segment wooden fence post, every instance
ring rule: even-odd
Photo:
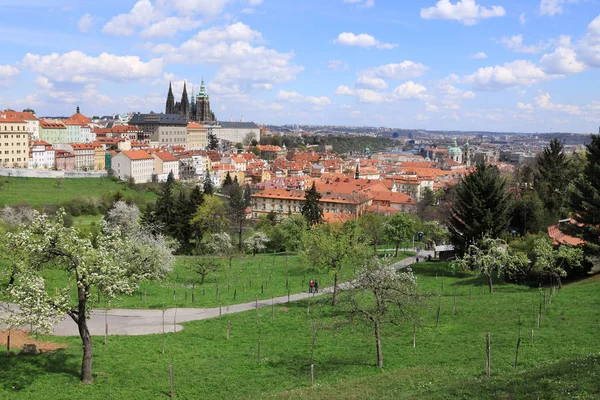
[[[438,328],[439,322],[440,313],[441,309],[441,304],[439,304],[438,307],[436,319],[436,328]]]
[[[490,333],[487,333],[486,338],[486,376],[490,378],[491,372],[491,337]]]
[[[453,315],[457,314],[456,313],[456,296],[454,296],[453,311]]]
[[[108,331],[107,314],[107,309],[105,309],[105,331],[104,344],[107,345],[108,341]]]
[[[165,316],[165,310],[162,310],[162,326],[163,330],[162,341],[162,353],[164,356],[165,348],[165,319],[164,314]]]
[[[413,323],[413,348],[416,348],[416,323]]]
[[[170,365],[170,394],[171,398],[175,398],[174,378],[173,366],[172,362]]]
[[[514,368],[518,367],[517,366],[518,360],[518,354],[521,341],[521,339],[519,336],[517,343],[515,357],[514,364]]]
[[[227,325],[227,339],[229,342],[230,338],[230,320],[228,320]]]

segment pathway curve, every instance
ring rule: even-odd
[[[135,335],[158,334],[163,332],[163,310],[112,309],[108,310],[100,309],[94,309],[88,322],[88,326],[91,334],[97,336],[105,335],[105,324],[108,324],[109,335]],[[166,309],[164,313],[165,332],[176,332],[184,329],[180,323],[213,318],[223,315],[252,310],[258,306],[260,308],[275,305],[284,304],[288,302],[288,295],[280,297],[227,306],[212,308],[176,308]],[[61,336],[79,336],[76,324],[67,316],[66,318],[54,327],[54,335]],[[398,269],[405,268],[415,262],[418,256],[421,260],[428,255],[433,256],[433,252],[421,251],[419,255],[407,258],[393,265]],[[289,301],[296,301],[309,298],[315,295],[304,292],[289,296]],[[333,292],[333,288],[324,288],[316,296]],[[348,286],[342,283],[341,287]]]

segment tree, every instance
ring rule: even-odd
[[[211,131],[208,134],[207,138],[208,140],[208,149],[211,150],[215,151],[216,150],[219,148],[219,140],[215,134]]]
[[[429,187],[425,187],[423,193],[421,200],[417,204],[417,210],[416,214],[423,220],[428,221],[440,220],[440,213],[437,208],[440,198],[444,193],[441,191],[437,193],[433,192]]]
[[[496,271],[499,277],[503,272],[509,275],[519,275],[526,267],[528,263],[527,257],[524,253],[518,252],[513,254],[503,240],[486,236],[483,239],[479,240],[477,245],[473,244],[469,246],[468,251],[462,258],[458,258],[453,264],[465,270],[477,271],[481,275],[486,276],[488,283],[490,293],[493,293],[493,275]]]
[[[229,214],[232,221],[237,226],[238,238],[238,250],[243,252],[243,240],[242,242],[243,229],[247,216],[247,209],[251,204],[249,198],[246,194],[246,191],[249,195],[249,187],[245,191],[237,182],[233,182],[229,191]]]
[[[207,170],[204,178],[203,187],[203,191],[205,195],[213,195],[214,189],[210,174],[211,173]]]
[[[550,277],[551,281],[557,283],[559,288],[562,288],[562,278],[567,276],[566,268],[576,269],[581,268],[583,259],[583,251],[582,249],[564,245],[559,246],[557,250],[554,249],[551,239],[547,238],[540,238],[534,242],[533,252],[535,260],[533,267],[534,271],[538,273],[541,277]]]
[[[317,191],[315,182],[314,181],[310,189],[305,192],[305,199],[302,205],[301,212],[308,222],[309,226],[313,227],[323,222],[323,209],[319,201],[322,197],[320,193]]]
[[[592,140],[586,149],[587,164],[585,166],[582,176],[576,180],[573,194],[571,200],[571,206],[575,213],[574,217],[579,223],[584,224],[580,227],[572,227],[572,229],[579,233],[586,241],[585,250],[592,254],[600,255],[600,135],[592,135]]]
[[[425,222],[421,225],[420,229],[422,230],[424,237],[429,245],[434,247],[441,244],[446,242],[449,238],[449,234],[447,228],[434,220],[429,222]]]
[[[5,224],[10,227],[15,228],[23,224],[30,224],[34,219],[34,214],[33,209],[27,206],[6,206],[0,210],[0,220]]]
[[[139,209],[135,204],[129,205],[124,201],[119,201],[114,204],[105,217],[108,229],[118,229],[123,234],[128,236],[136,233],[140,227],[140,213]]]
[[[191,222],[197,229],[197,234],[200,239],[205,234],[221,233],[227,228],[228,222],[225,203],[221,199],[214,195],[209,195],[204,197],[204,201],[202,205],[200,205],[192,217]]]
[[[564,216],[566,212],[565,207],[568,199],[567,194],[567,187],[571,178],[566,175],[568,168],[567,156],[564,153],[564,148],[558,139],[553,139],[550,143],[537,158],[537,167],[534,174],[534,188],[543,202],[546,215],[546,222],[556,221]]]
[[[204,256],[196,259],[192,262],[191,269],[202,277],[199,285],[203,285],[207,276],[211,273],[215,272],[221,267],[221,263],[217,257],[230,254],[232,248],[231,239],[228,233],[221,233],[211,234],[209,238],[201,244],[201,248],[197,249],[199,254]]]
[[[244,244],[252,254],[254,257],[257,252],[264,251],[267,247],[266,245],[270,240],[264,232],[259,232],[254,232],[254,234],[245,240],[244,239]]]
[[[291,215],[282,222],[279,226],[279,230],[283,238],[283,245],[287,252],[294,252],[298,250],[302,241],[302,234],[306,231],[307,227],[307,223],[305,218],[300,215]]]
[[[395,257],[397,257],[399,248],[403,241],[410,240],[417,230],[417,222],[414,216],[402,213],[398,213],[391,217],[384,225],[384,231],[387,237],[395,246]]]
[[[510,226],[516,230],[520,235],[524,235],[527,233],[537,233],[543,230],[546,226],[544,222],[545,218],[544,213],[544,205],[536,191],[530,190],[521,193],[523,194],[515,200],[512,212],[512,218]]]
[[[332,303],[333,307],[337,304],[338,288],[338,277],[341,270],[346,267],[361,265],[369,253],[369,249],[362,240],[358,240],[360,234],[354,225],[349,224],[342,227],[331,225],[321,225],[304,233],[300,249],[300,255],[308,264],[317,269],[327,271],[333,275],[334,279],[334,285]]]
[[[382,325],[386,323],[392,323],[396,325],[402,321],[417,319],[417,310],[420,306],[421,298],[417,293],[417,282],[412,270],[397,271],[391,264],[390,260],[383,260],[377,257],[370,257],[359,270],[352,286],[352,294],[348,299],[351,316],[367,323],[372,326],[376,344],[378,367],[383,369],[383,356],[381,336]],[[371,294],[373,298],[363,299],[357,295],[365,291]]]
[[[166,182],[162,184],[162,187],[160,195],[156,202],[155,209],[156,218],[161,224],[165,233],[170,234],[173,232],[174,218],[174,210],[173,189],[174,179],[171,172]]]
[[[387,218],[383,216],[375,214],[368,213],[360,217],[358,221],[359,225],[368,238],[370,243],[373,247],[373,252],[376,257],[377,254],[377,246],[383,243],[385,236],[385,225]]]
[[[190,250],[190,242],[194,234],[193,226],[190,221],[198,206],[192,203],[190,197],[187,196],[184,190],[180,190],[177,198],[174,203],[173,222],[173,236],[179,243],[181,252],[186,253]]]
[[[457,198],[452,207],[448,223],[450,238],[459,256],[464,255],[471,244],[475,244],[485,236],[496,238],[506,231],[509,223],[511,194],[506,190],[506,184],[496,167],[486,165],[481,163],[477,165],[475,171],[463,178],[461,182],[456,185],[455,189]]]
[[[92,340],[87,324],[90,308],[88,301],[93,287],[109,299],[121,294],[132,294],[139,279],[159,277],[159,272],[149,270],[141,258],[127,256],[130,250],[130,240],[122,236],[118,229],[103,229],[94,246],[89,236],[80,236],[74,228],[66,228],[62,222],[63,213],[59,212],[56,217],[37,214],[33,223],[15,234],[7,233],[8,246],[19,258],[17,283],[12,285],[8,291],[20,310],[9,316],[10,325],[34,324],[42,331],[49,332],[53,326],[65,313],[77,324],[83,347],[81,378],[84,384],[92,383]],[[49,268],[63,269],[69,275],[69,279],[64,281],[64,285],[51,292],[47,289],[43,271]],[[72,293],[76,293],[76,299],[71,298]]]
[[[227,172],[226,176],[222,185],[222,190],[223,194],[229,196],[229,193],[233,184],[233,181],[229,172]]]

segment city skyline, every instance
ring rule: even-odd
[[[174,93],[181,93],[185,80],[190,97],[204,76],[213,109],[222,121],[243,119],[268,124],[360,125],[449,130],[596,132],[600,119],[600,100],[596,93],[600,75],[600,18],[597,0],[531,0],[517,4],[500,0],[423,0],[411,3],[379,0],[346,0],[287,2],[268,0],[179,0],[82,2],[66,8],[61,1],[30,1],[0,0],[3,22],[0,29],[3,53],[0,57],[0,108],[34,108],[38,115],[70,115],[78,104],[86,116],[135,111],[164,112],[166,88],[172,80]]]

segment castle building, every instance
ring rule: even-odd
[[[211,111],[210,104],[210,99],[205,87],[204,80],[202,79],[200,91],[195,97],[192,90],[192,98],[190,102],[187,92],[186,83],[184,83],[182,96],[180,102],[175,102],[174,96],[171,83],[169,85],[169,89],[166,104],[165,114],[175,114],[184,117],[187,122],[197,122],[203,124],[214,122],[216,121],[215,114]]]

